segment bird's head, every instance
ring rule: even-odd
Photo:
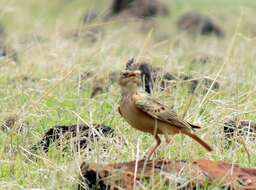
[[[142,83],[141,76],[141,72],[138,70],[132,71],[128,70],[124,70],[121,74],[119,80],[119,84],[121,87],[123,92],[126,93],[132,93],[137,92],[137,90],[141,87]]]

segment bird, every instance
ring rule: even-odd
[[[200,128],[199,126],[191,124],[178,116],[175,111],[174,111],[144,91],[142,88],[141,72],[139,70],[133,71],[127,70],[122,71],[118,82],[121,88],[121,100],[119,104],[118,110],[121,116],[134,128],[143,132],[152,134],[156,141],[156,145],[149,150],[148,154],[148,158],[150,158],[158,148],[160,146],[161,142],[159,135],[163,135],[167,144],[171,142],[171,136],[181,133],[190,137],[202,146],[209,152],[213,150],[211,147],[194,133],[194,129]]]

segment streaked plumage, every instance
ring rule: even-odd
[[[131,126],[141,131],[149,133],[153,135],[157,141],[157,145],[149,152],[149,156],[151,156],[161,143],[159,136],[161,134],[163,134],[167,143],[171,142],[170,141],[170,135],[174,135],[180,133],[187,135],[194,139],[206,149],[210,152],[212,150],[210,146],[198,137],[193,131],[194,128],[200,128],[199,126],[193,125],[189,123],[181,118],[172,110],[154,98],[150,96],[141,90],[140,89],[141,84],[140,73],[139,71],[124,71],[121,75],[119,82],[122,92],[122,99],[120,103],[119,112],[126,120]]]

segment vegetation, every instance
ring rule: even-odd
[[[223,135],[223,123],[229,119],[236,117],[243,119],[255,120],[256,98],[255,100],[256,64],[255,37],[256,33],[255,20],[256,1],[250,0],[217,0],[213,1],[193,0],[165,1],[169,6],[170,16],[156,18],[157,28],[145,31],[141,21],[123,20],[109,20],[105,22],[98,18],[96,22],[85,26],[86,30],[95,29],[96,40],[92,40],[88,37],[81,36],[74,38],[69,36],[77,29],[82,29],[82,17],[86,11],[95,9],[104,15],[109,5],[109,1],[57,0],[47,2],[30,0],[22,1],[1,0],[0,5],[0,20],[8,35],[7,42],[17,51],[19,60],[15,63],[5,59],[0,59],[0,120],[4,122],[9,117],[14,115],[18,118],[12,130],[0,131],[0,189],[29,189],[33,188],[56,189],[76,189],[79,182],[79,166],[82,161],[99,164],[128,161],[142,158],[144,154],[154,143],[153,137],[139,132],[131,128],[119,115],[117,109],[120,96],[120,91],[117,83],[111,83],[107,92],[90,99],[92,88],[92,80],[83,81],[80,75],[87,70],[95,71],[98,76],[107,78],[110,72],[122,70],[127,60],[134,57],[139,61],[147,61],[156,67],[160,67],[171,73],[182,73],[198,78],[206,76],[220,82],[221,88],[216,91],[209,90],[205,94],[200,84],[193,96],[189,92],[186,86],[181,82],[174,88],[163,91],[156,90],[153,94],[175,109],[180,116],[186,111],[186,119],[202,126],[202,130],[198,131],[199,136],[212,145],[215,150],[210,155],[188,137],[175,136],[171,145],[162,145],[157,156],[164,159],[192,160],[204,158],[215,160],[227,160],[249,168],[256,165],[256,151],[254,142],[245,137],[241,140],[246,146],[235,142],[230,148],[226,150]],[[50,127],[59,124],[66,124],[84,123],[103,123],[114,128],[117,137],[109,139],[105,138],[89,146],[84,150],[74,152],[71,147],[64,152],[58,147],[52,145],[48,153],[38,152],[31,156],[30,147],[37,142]],[[218,22],[225,32],[225,38],[219,39],[213,36],[192,36],[177,30],[176,22],[180,15],[190,10],[197,10],[208,15]],[[206,56],[210,58],[205,65],[199,61],[191,61],[200,56]],[[250,151],[251,159],[249,162],[245,147]]]

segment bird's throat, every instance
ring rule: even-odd
[[[139,91],[137,88],[136,90],[130,89],[131,90],[124,89],[126,90],[122,89],[122,94],[121,92],[122,98],[122,100],[124,100],[130,97],[139,92]]]

